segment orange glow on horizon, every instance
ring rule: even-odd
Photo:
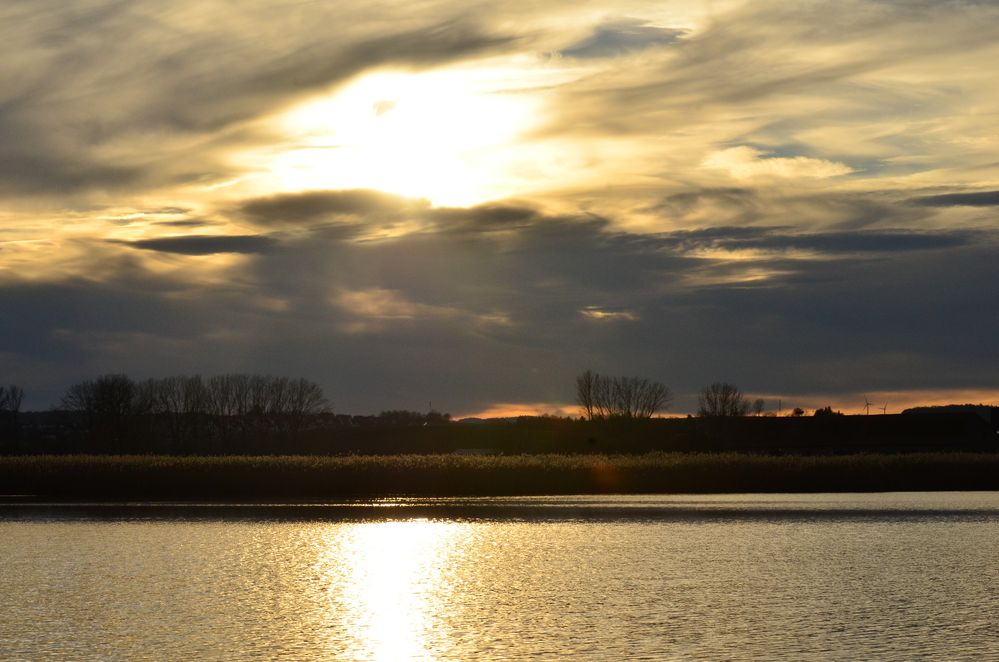
[[[752,394],[750,400],[760,397],[766,401],[766,412],[776,411],[778,400],[780,400],[782,413],[787,414],[797,407],[804,409],[807,415],[813,414],[815,409],[830,406],[835,410],[847,414],[866,414],[864,404],[865,396],[870,403],[870,415],[880,414],[887,403],[886,414],[897,414],[906,409],[925,406],[966,405],[974,405],[999,406],[999,390],[975,389],[952,389],[948,390],[873,391],[854,395],[845,395],[841,394],[826,396],[820,394],[778,395]]]
[[[476,410],[470,413],[464,413],[453,417],[457,420],[464,418],[510,418],[522,416],[538,417],[543,416],[553,416],[577,418],[583,415],[581,408],[575,404],[535,402],[537,403],[497,403],[481,410]],[[660,412],[655,418],[681,418],[687,416],[687,412]]]
[[[975,389],[952,389],[954,390],[871,391],[865,394],[871,404],[870,415],[881,414],[881,408],[887,403],[887,414],[897,414],[906,409],[923,406],[972,405],[999,406],[999,390]],[[746,396],[750,401],[761,397],[766,401],[765,413],[776,413],[779,400],[782,415],[788,415],[796,406],[805,409],[805,415],[812,415],[817,408],[828,406],[845,414],[864,414],[864,393],[854,396],[837,395],[827,396],[819,394],[796,394],[776,395],[750,393]],[[522,416],[554,416],[578,418],[583,414],[577,404],[543,402],[527,403],[497,403],[482,409],[454,416],[456,420],[464,418],[512,418]],[[696,415],[696,405],[691,405],[690,410],[660,412],[656,418],[684,418],[690,415]],[[691,394],[690,398],[696,401],[696,396]]]
[[[563,416],[576,417],[580,416],[580,407],[574,404],[537,402],[534,403],[497,403],[480,410],[475,410],[455,416],[454,419],[471,418],[508,418],[522,416],[543,416],[547,415],[565,417]]]

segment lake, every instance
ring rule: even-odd
[[[323,505],[0,505],[0,660],[181,660],[632,659],[890,660],[999,658],[999,492],[958,493],[563,497],[487,499],[395,499]]]

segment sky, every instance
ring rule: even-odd
[[[25,388],[27,409],[53,406],[69,384],[107,372],[136,377],[243,372],[305,377],[321,384],[337,413],[432,408],[458,415],[574,413],[574,380],[584,370],[659,380],[673,390],[672,415],[695,411],[697,390],[713,381],[729,381],[768,406],[862,410],[866,398],[890,412],[913,405],[999,401],[999,2],[951,0],[556,2],[501,1],[7,0],[0,4],[0,379]]]

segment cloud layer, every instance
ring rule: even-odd
[[[997,235],[962,231],[867,231],[806,232],[792,227],[729,227],[658,233],[622,233],[607,219],[591,216],[552,216],[529,207],[440,209],[382,196],[375,210],[343,218],[344,199],[365,198],[363,191],[328,197],[326,210],[314,203],[301,231],[266,237],[264,251],[238,242],[263,237],[205,237],[203,242],[155,241],[94,245],[92,251],[119,265],[99,280],[9,285],[0,290],[3,310],[20,312],[3,327],[9,364],[42,365],[67,378],[110,369],[142,374],[250,369],[307,374],[322,380],[342,408],[362,412],[384,407],[420,407],[428,399],[457,412],[479,411],[497,402],[567,402],[575,373],[587,366],[608,373],[643,374],[669,382],[681,396],[678,407],[690,407],[697,387],[713,379],[731,379],[758,393],[793,394],[922,389],[989,388],[994,378],[996,309],[984,304],[998,296]],[[154,251],[175,260],[219,251],[246,253],[243,260],[226,266],[222,281],[179,271],[157,274],[137,258]],[[394,237],[365,239],[374,224],[407,216],[423,229]],[[261,205],[282,218],[301,198],[248,201],[262,225]]]

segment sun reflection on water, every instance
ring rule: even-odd
[[[431,659],[445,652],[446,644],[437,625],[448,607],[451,590],[451,569],[461,556],[463,543],[472,532],[462,523],[413,520],[357,524],[350,527],[329,541],[317,567],[328,586],[328,628],[340,635],[330,644],[340,658],[362,660],[396,660]]]

